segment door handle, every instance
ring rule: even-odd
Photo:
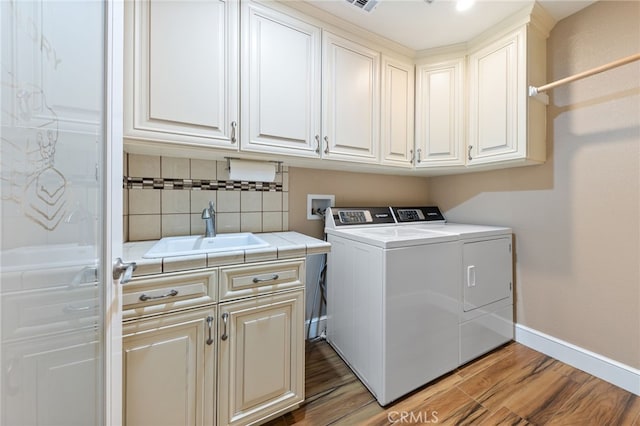
[[[113,270],[112,275],[114,280],[120,279],[119,283],[124,284],[128,283],[131,279],[133,273],[137,266],[135,262],[124,263],[121,258],[117,258],[113,265]]]
[[[476,285],[476,279],[475,266],[471,265],[467,267],[467,286],[470,287],[475,287]]]

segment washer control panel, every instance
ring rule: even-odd
[[[367,210],[342,210],[344,211],[339,211],[338,215],[340,223],[345,224],[361,224],[372,223],[373,219],[371,213]]]
[[[331,227],[338,227],[364,225],[377,225],[394,224],[395,220],[391,212],[389,207],[350,208],[341,208],[333,207],[330,209],[331,217],[326,217]]]

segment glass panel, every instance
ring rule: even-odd
[[[103,185],[99,177],[102,170],[104,139],[104,77],[105,4],[100,1],[0,1],[1,30],[0,205],[0,238],[1,396],[0,423],[8,425],[95,425],[103,422],[103,316],[101,282],[105,281],[99,263],[102,255]]]

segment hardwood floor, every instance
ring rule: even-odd
[[[430,383],[388,406],[380,407],[373,397],[326,342],[319,341],[306,344],[306,400],[300,408],[268,423],[269,426],[310,425],[316,426],[337,425],[440,424],[447,425],[515,425],[640,426],[640,398],[615,386],[515,342],[510,343]]]

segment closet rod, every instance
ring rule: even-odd
[[[580,79],[626,64],[640,59],[640,52],[598,67],[558,80],[554,82],[543,85],[539,87],[529,86],[529,96],[535,96],[539,93],[576,80]]]

